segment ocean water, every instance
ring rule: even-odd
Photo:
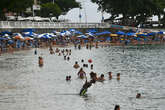
[[[34,56],[34,49],[30,50],[14,52],[12,55],[7,53],[0,56],[0,110],[113,110],[116,104],[120,105],[120,110],[164,110],[165,106],[165,45],[143,45],[141,46],[128,46],[124,48],[119,46],[102,47],[89,49],[83,48],[79,50],[72,47],[67,48],[72,49],[72,53],[70,57],[70,61],[66,61],[63,56],[58,56],[58,54],[50,55],[48,49],[37,49],[38,54]],[[81,67],[84,64],[80,62],[83,59],[90,66],[87,59],[92,59],[94,67],[92,71],[90,68],[84,68],[84,70],[87,74],[88,80],[90,80],[89,75],[90,72],[93,71],[99,75],[104,74],[106,80],[103,82],[97,82],[89,88],[87,93],[87,97],[83,97],[78,95],[79,92],[85,80],[82,80],[77,77],[77,73],[80,69],[74,69],[73,66],[76,60]],[[44,59],[44,66],[39,68],[38,63],[38,56],[42,56]],[[68,74],[72,76],[71,81],[67,82],[66,83],[65,78]],[[121,76],[120,81],[116,81],[116,74],[120,72]],[[113,77],[110,81],[108,78],[108,72],[112,72]],[[136,99],[136,94],[140,92],[142,96],[140,99]]]

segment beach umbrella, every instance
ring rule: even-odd
[[[13,44],[15,42],[13,40],[9,40],[8,43],[9,44]]]
[[[137,33],[130,32],[125,34],[128,36],[135,36],[136,34]]]
[[[73,33],[78,34],[83,34],[83,33],[79,31],[76,31]]]
[[[153,36],[157,34],[156,32],[150,32],[152,33],[147,33],[148,36]]]
[[[138,33],[137,36],[147,37],[149,35],[146,33]]]
[[[164,31],[160,31],[160,32],[157,33],[159,34],[165,34],[165,32]]]
[[[6,31],[4,31],[0,33],[3,37],[5,34],[12,35],[12,32]]]
[[[86,31],[89,33],[90,31],[92,33],[96,33],[98,31],[95,29],[91,29]]]
[[[117,37],[119,35],[115,34],[110,34],[111,37]]]
[[[73,29],[69,29],[70,32],[75,32],[77,30]]]
[[[84,35],[81,35],[77,36],[77,38],[88,38],[88,37]]]
[[[111,32],[107,31],[102,31],[104,32],[97,33],[94,35],[98,36],[102,35],[111,34]]]
[[[28,37],[26,36],[30,37],[34,37],[36,35],[32,32],[24,32],[23,35],[24,37]]]
[[[35,29],[25,29],[21,32],[35,32]]]
[[[28,40],[32,40],[34,39],[30,37],[26,37],[23,39]]]
[[[117,31],[119,32],[116,32],[116,34],[121,35],[125,35],[125,32],[121,31]]]
[[[70,31],[66,31],[65,34],[67,36],[71,36],[72,35]]]
[[[88,32],[90,33],[86,33],[86,35],[93,37],[94,35],[94,33]]]
[[[9,40],[7,38],[1,37],[0,36],[0,40]]]

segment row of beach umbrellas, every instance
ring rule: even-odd
[[[77,38],[84,38],[100,36],[106,35],[111,36],[121,36],[119,35],[126,36],[137,36],[135,37],[142,36],[144,37],[149,36],[153,36],[158,34],[165,35],[165,31],[153,32],[147,33],[143,32],[145,33],[127,32],[128,33],[121,31],[119,31],[115,33],[111,33],[110,31],[105,31],[99,32],[95,29],[93,29],[87,30],[85,34],[84,34],[81,32],[75,29],[64,30],[60,32],[56,31],[54,31],[50,33],[36,34],[34,29],[26,29],[24,30],[20,33],[13,33],[8,31],[4,31],[0,33],[0,40],[7,40],[16,39],[31,40],[36,39],[34,38],[45,39],[56,38],[60,36],[60,37],[63,36],[77,36]]]

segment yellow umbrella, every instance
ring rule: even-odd
[[[111,37],[117,37],[119,35],[115,34],[110,34]]]

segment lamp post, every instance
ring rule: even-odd
[[[79,21],[81,24],[81,20],[82,16],[81,13],[81,9],[79,7]]]

